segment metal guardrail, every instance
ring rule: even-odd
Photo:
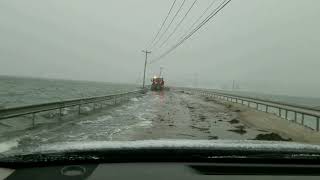
[[[32,114],[32,118],[33,126],[35,123],[35,117],[36,113],[37,113],[54,110],[59,110],[59,117],[63,116],[62,115],[62,111],[64,108],[78,106],[78,112],[80,115],[81,111],[81,106],[86,104],[95,103],[101,103],[101,102],[113,100],[115,104],[116,104],[118,100],[121,100],[121,98],[127,98],[131,97],[135,95],[141,94],[145,91],[143,90],[138,90],[134,91],[123,93],[109,95],[103,96],[92,97],[76,99],[69,100],[56,102],[46,103],[27,106],[17,107],[4,109],[0,109],[0,120],[2,120],[21,116],[28,115]]]
[[[252,106],[258,110],[263,111],[269,113],[273,113],[278,116],[287,120],[291,120],[288,115],[291,111],[293,114],[292,122],[305,126],[317,131],[320,131],[320,112],[318,109],[285,103],[278,102],[249,97],[235,95],[233,94],[218,92],[211,90],[203,90],[187,88],[181,88],[182,90],[189,91],[196,94],[204,95],[204,96],[216,98],[249,106],[247,107],[252,107]],[[272,108],[277,109],[276,113],[269,110]],[[315,122],[313,123],[307,123],[306,120]],[[301,118],[298,118],[298,114],[299,116]]]

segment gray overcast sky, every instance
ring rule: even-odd
[[[113,0],[0,0],[0,74],[26,76],[132,83],[141,82],[144,57],[141,51],[150,43],[167,12],[173,0],[129,0],[125,1]],[[148,71],[148,78],[159,72],[159,67],[163,66],[166,80],[169,84],[189,86],[193,85],[196,73],[198,78],[198,85],[204,87],[218,87],[231,85],[232,79],[236,81],[242,89],[265,92],[295,95],[315,96],[320,97],[319,69],[320,31],[320,1],[316,0],[232,0],[217,16],[174,52],[158,62],[150,65]],[[165,47],[169,47],[181,36],[208,5],[212,0],[199,0],[177,33]],[[151,55],[151,59],[157,57],[161,50]],[[186,5],[190,6],[193,0],[186,0]],[[187,11],[187,6],[182,9],[182,14]]]

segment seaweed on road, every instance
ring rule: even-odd
[[[236,129],[227,130],[229,131],[237,133],[241,135],[245,134],[246,133],[248,132],[245,130],[245,126],[241,125],[240,126],[236,126]]]
[[[210,140],[215,140],[220,138],[217,136],[208,136],[209,141]]]
[[[255,137],[254,140],[260,140],[275,141],[292,141],[292,139],[290,138],[286,139],[280,136],[279,134],[275,133],[270,133],[268,134],[260,134]]]
[[[206,120],[207,117],[203,115],[199,115],[199,119],[203,121]]]
[[[228,122],[231,124],[238,124],[240,121],[237,119],[233,119]]]
[[[204,132],[209,133],[209,128],[203,127],[199,127],[191,125],[190,127],[194,129],[200,130],[200,131]]]

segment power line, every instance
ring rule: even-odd
[[[212,1],[209,5],[203,12],[190,27],[186,32],[185,35],[182,36],[177,40],[180,41],[184,38],[187,33],[188,35],[188,32],[192,31],[192,30],[196,24],[200,21],[207,12],[218,0],[213,0],[215,1]]]
[[[178,47],[188,39],[202,27],[211,19],[222,9],[232,0],[225,0],[208,16],[207,16],[205,20],[204,20],[191,32],[180,41],[160,56],[157,58],[151,61],[150,60],[150,64],[155,62],[163,58],[174,50]]]
[[[183,41],[183,40],[187,35],[189,31],[193,28],[195,24],[199,22],[206,13],[213,5],[216,1],[218,1],[218,0],[215,1],[212,1],[212,2],[203,12],[199,17],[192,25],[189,29],[190,30],[186,31],[185,35],[181,36],[176,45],[180,43],[179,42]],[[208,19],[212,13],[212,11],[202,22],[198,24],[198,26],[202,24],[206,19]],[[156,61],[159,61],[156,59],[160,59],[162,58],[161,56],[149,62],[152,63]],[[225,0],[216,8],[215,8],[213,12],[214,12],[227,0]],[[193,32],[196,28],[192,30],[189,34]],[[169,49],[171,49],[175,46],[173,46]],[[169,53],[172,51],[168,50],[170,51]],[[167,50],[166,52],[168,52]]]
[[[183,0],[183,1],[180,6],[178,10],[175,14],[168,26],[165,30],[160,36],[158,39],[151,47],[152,48],[161,40],[164,35],[168,30],[175,19],[181,10],[183,6],[184,5],[186,0]]]
[[[170,8],[170,9],[161,25],[161,26],[157,32],[151,43],[150,43],[149,47],[152,46],[152,45],[156,39],[163,28],[169,16],[170,15],[173,8],[176,2],[176,0],[174,0]]]
[[[217,0],[213,0],[210,4],[203,12],[199,17],[190,27],[186,32],[188,33],[189,31],[193,29],[193,28],[203,17],[207,12],[215,3],[216,1],[217,3]],[[183,39],[183,36],[182,37]]]
[[[160,48],[166,43],[177,30],[185,19],[191,10],[194,6],[197,1],[198,0],[194,0],[193,4],[192,4],[184,16],[177,25],[172,33],[168,36],[166,40],[164,41],[163,42],[159,47]]]

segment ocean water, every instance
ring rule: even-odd
[[[138,85],[123,84],[96,82],[80,81],[64,80],[48,79],[28,78],[16,77],[0,76],[0,109],[5,108],[21,106],[50,102],[59,101],[70,99],[92,96],[97,96],[111,94],[128,91],[134,90],[138,88]]]
[[[78,81],[49,79],[29,78],[16,77],[0,76],[0,109],[3,108],[14,107],[27,105],[43,103],[84,97],[104,95],[128,91],[134,90],[138,88],[138,85],[126,84],[122,84],[99,82]],[[320,98],[300,97],[281,95],[275,95],[255,92],[235,91],[222,91],[232,94],[263,99],[300,105],[317,108],[320,110]]]
[[[269,100],[277,102],[282,102],[294,105],[300,105],[302,106],[315,108],[320,110],[320,98],[304,97],[293,96],[287,95],[278,95],[262,93],[255,92],[239,91],[229,91],[223,90],[225,91],[220,91],[222,92],[237,95],[254,98],[264,99],[265,100]]]

